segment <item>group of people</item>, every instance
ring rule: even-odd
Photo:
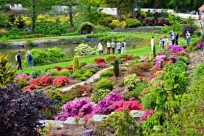
[[[112,49],[112,54],[116,53],[115,52],[115,49],[117,49],[118,54],[125,53],[126,51],[126,42],[125,41],[121,42],[118,41],[117,43],[113,41],[109,42],[111,41],[107,41],[106,46],[107,44],[106,48],[107,46],[106,51],[107,49],[107,54],[110,54]],[[103,55],[103,46],[101,42],[99,42],[98,47],[98,51],[100,55]]]
[[[21,70],[22,70],[22,56],[20,51],[18,51],[18,52],[15,56],[16,63],[18,66],[18,68],[16,69]],[[33,60],[32,55],[29,50],[26,55],[26,56],[28,67],[33,67]]]

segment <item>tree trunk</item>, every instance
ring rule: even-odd
[[[176,4],[175,6],[175,10],[177,13],[178,8],[178,4]]]
[[[36,0],[32,0],[32,32],[34,32],[35,28],[36,14]]]
[[[118,21],[120,19],[119,10],[119,3],[116,8],[116,15]]]
[[[135,10],[136,4],[136,0],[133,0],[132,3],[132,18],[135,18]]]
[[[72,10],[72,6],[71,5],[67,6],[69,7],[69,14],[70,20],[70,24],[73,29],[74,26],[73,19]]]

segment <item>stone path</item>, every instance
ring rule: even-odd
[[[67,87],[61,88],[62,92],[64,92],[68,91],[72,88],[78,85],[84,85],[86,82],[88,84],[94,82],[96,78],[97,80],[100,76],[100,72],[101,73],[106,70],[111,68],[113,67],[109,67],[104,69],[103,69],[99,71],[92,76],[87,80],[73,85]]]

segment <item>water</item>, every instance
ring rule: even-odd
[[[27,52],[27,51],[35,48],[36,49],[47,50],[45,49],[50,48],[57,47],[62,49],[62,53],[63,52],[65,53],[67,57],[72,56],[74,55],[74,51],[75,47],[79,44],[71,44],[67,45],[47,45],[39,47],[28,47],[17,49],[19,48],[7,49],[0,49],[0,53],[7,54],[8,56],[9,61],[13,66],[16,65],[15,55],[16,55],[18,51],[21,51],[21,55],[24,56]]]

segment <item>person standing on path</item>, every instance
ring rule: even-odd
[[[111,42],[112,54],[116,53],[115,52],[115,42],[113,41]]]
[[[164,40],[164,46],[167,50],[168,39],[165,35]]]
[[[171,44],[174,45],[175,43],[175,36],[176,35],[172,34]]]
[[[121,44],[122,50],[121,48],[121,53],[126,53],[126,42],[124,40]]]
[[[28,52],[26,56],[28,65],[28,67],[33,67],[33,57],[29,50],[28,51]]]
[[[103,47],[101,43],[99,41],[98,47],[99,55],[103,55]]]
[[[121,54],[121,44],[118,40],[117,45],[118,54]]]
[[[153,51],[154,46],[155,42],[154,37],[152,35],[151,42],[151,50]]]
[[[18,69],[17,67],[18,70],[22,70],[22,57],[20,52],[19,50],[15,57],[18,65]]]
[[[163,48],[163,37],[161,37],[159,41],[159,46],[160,52]]]
[[[190,45],[190,34],[188,30],[186,34],[186,39],[187,45]]]
[[[107,54],[111,54],[110,53],[111,44],[109,40],[107,42]]]
[[[175,44],[178,45],[178,41],[179,37],[178,33],[176,31],[175,38]]]

